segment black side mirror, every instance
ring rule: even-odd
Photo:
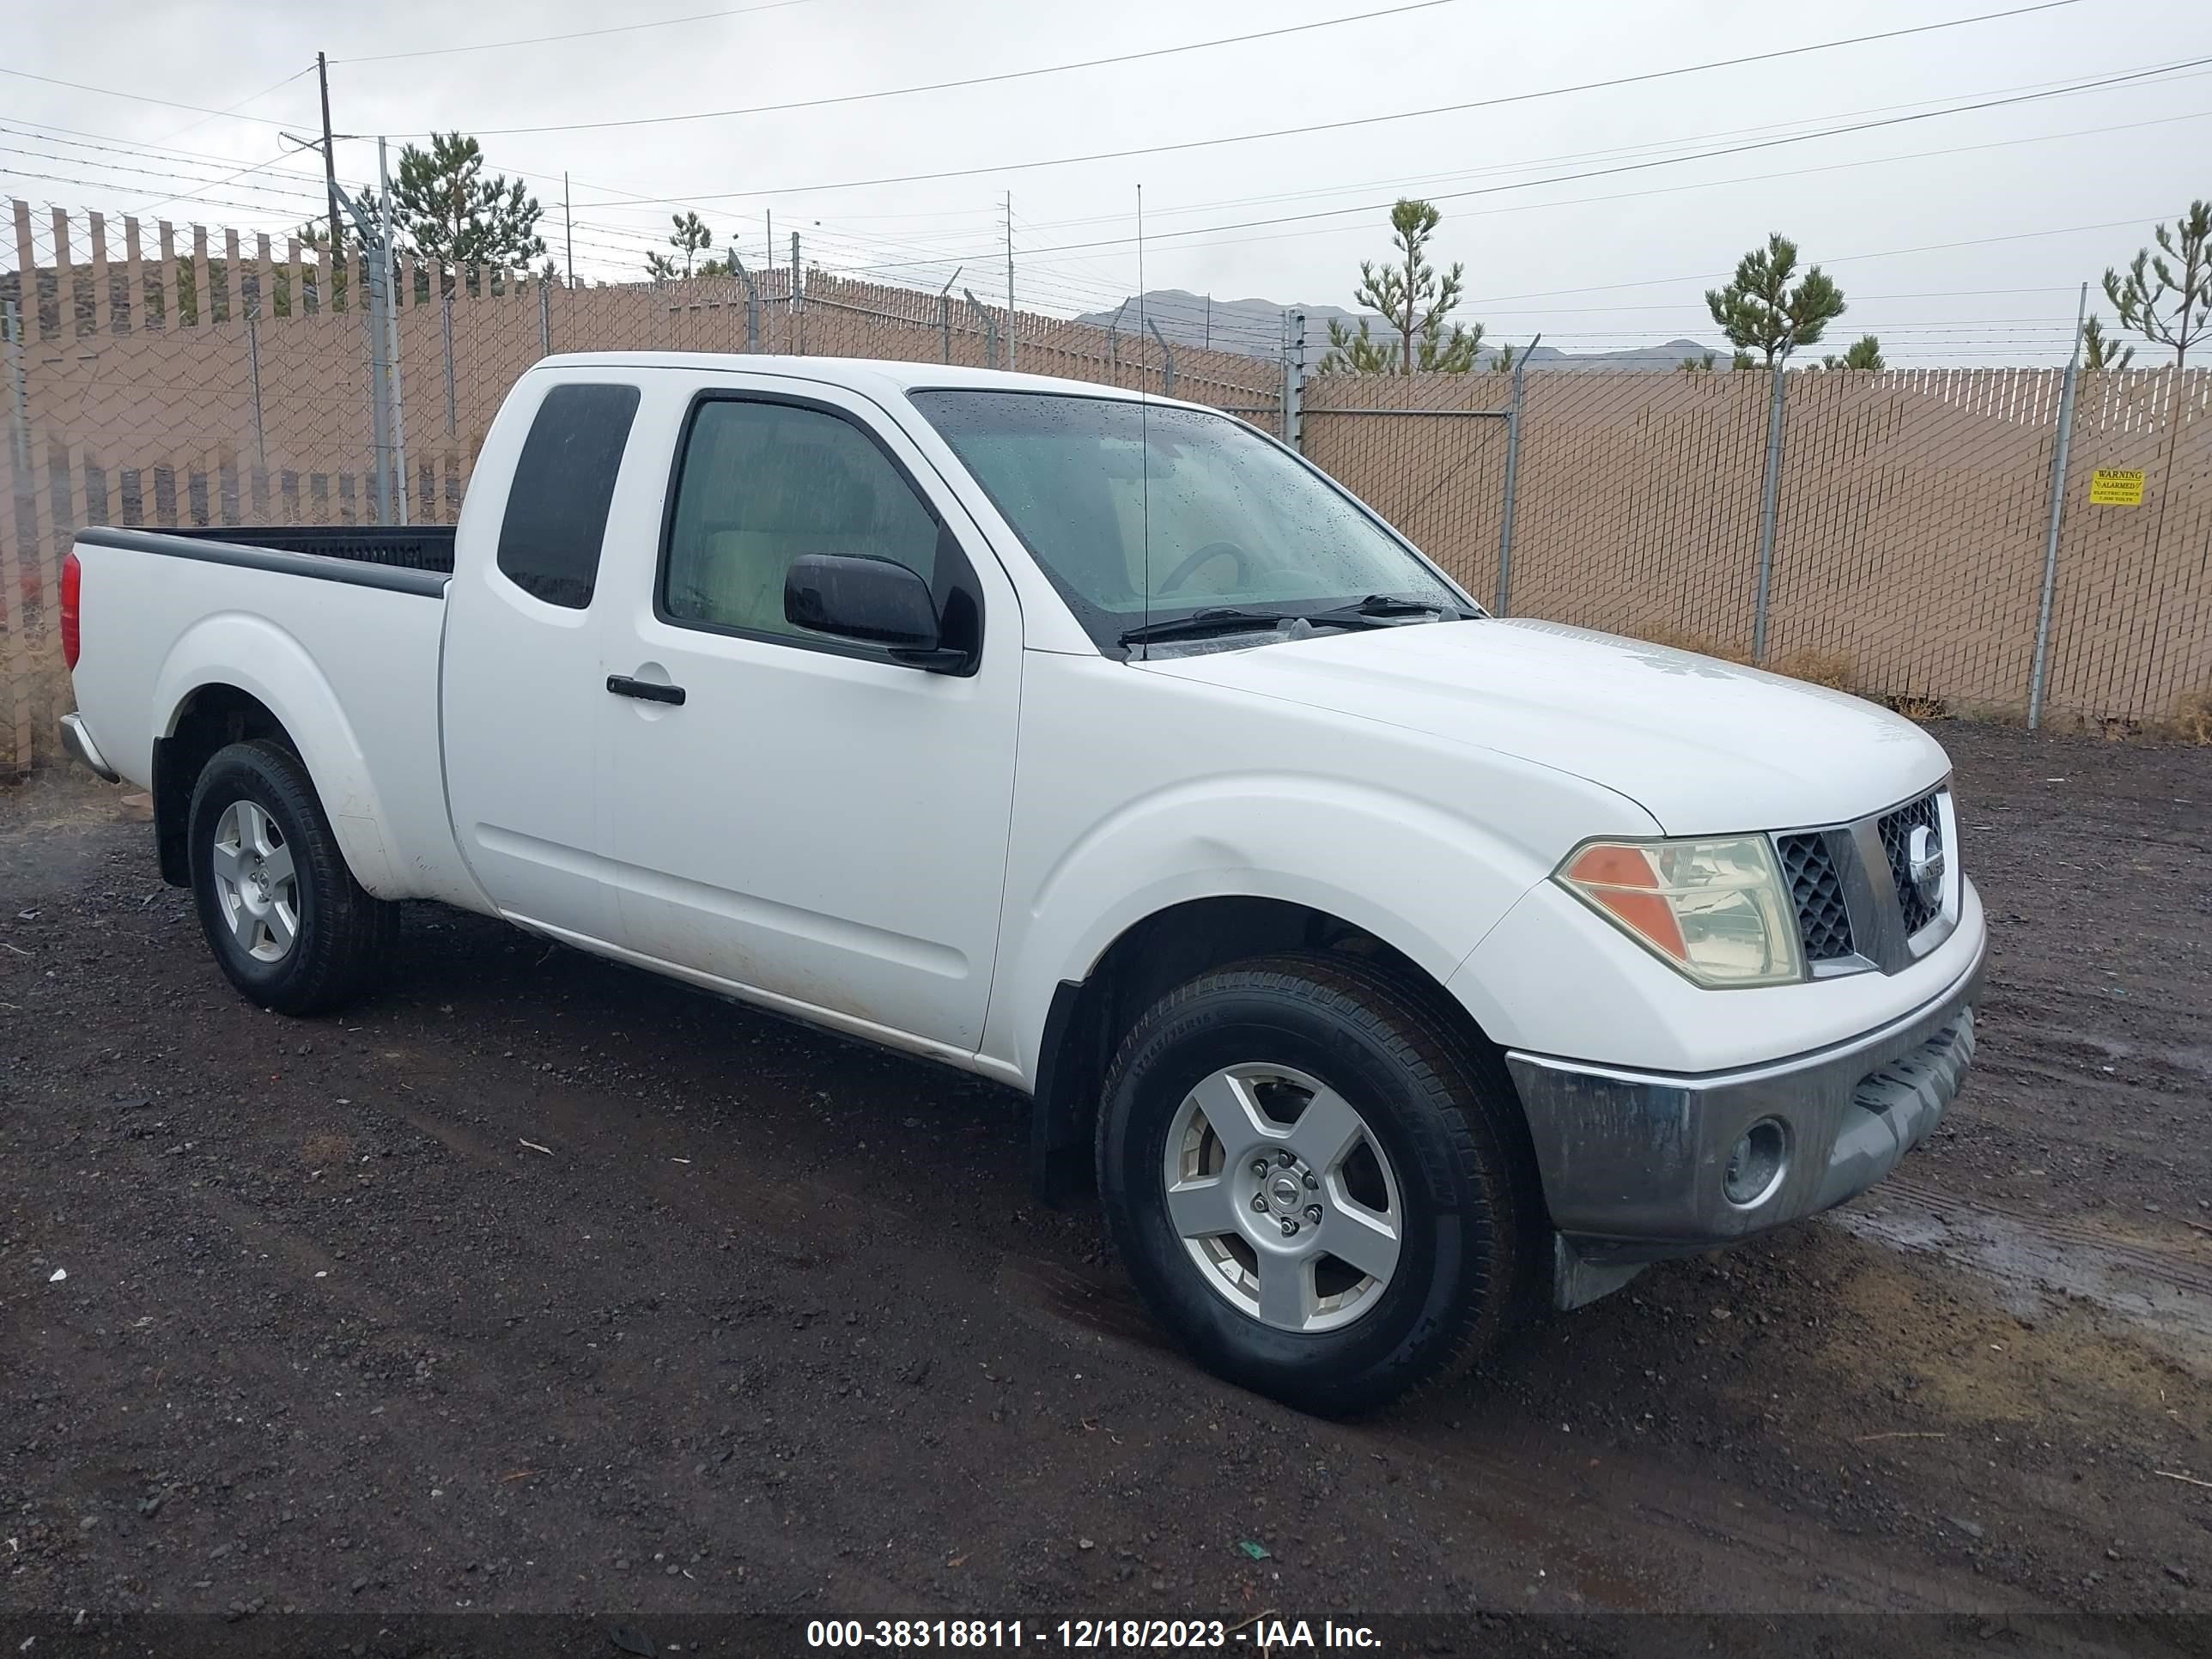
[[[816,554],[797,557],[787,570],[784,597],[785,618],[794,626],[844,639],[882,646],[897,660],[937,672],[957,672],[969,665],[969,652],[942,647],[937,609],[927,582],[914,570],[895,562],[871,557]]]

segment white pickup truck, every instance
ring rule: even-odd
[[[63,635],[78,702],[65,737],[93,770],[151,788],[162,872],[192,890],[216,961],[245,996],[294,1015],[330,1011],[370,988],[405,899],[458,905],[647,970],[1001,1081],[1031,1097],[1034,1180],[1055,1201],[1095,1182],[1118,1251],[1147,1303],[1204,1364],[1311,1410],[1364,1409],[1480,1354],[1518,1312],[1586,1303],[1656,1260],[1708,1249],[1821,1211],[1875,1182],[1942,1117],[1969,1062],[1986,935],[1979,898],[1960,872],[1947,756],[1916,726],[1863,701],[1676,651],[1537,621],[1498,619],[1330,478],[1253,428],[1206,408],[1043,378],[874,362],[635,353],[548,358],[522,377],[487,434],[457,530],[84,531],[64,568]]]

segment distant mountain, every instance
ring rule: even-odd
[[[1316,367],[1328,347],[1328,323],[1336,319],[1355,332],[1364,313],[1373,331],[1383,331],[1381,317],[1326,305],[1290,306],[1261,298],[1221,300],[1177,289],[1152,290],[1125,301],[1120,307],[1085,314],[1078,319],[1133,337],[1152,326],[1173,345],[1210,346],[1258,357],[1275,358],[1280,349],[1285,311],[1305,311],[1309,364]],[[1714,351],[1717,370],[1729,368],[1730,351],[1684,337],[1656,345],[1593,353],[1572,353],[1539,344],[1528,359],[1532,366],[1597,370],[1674,368],[1683,358]],[[1493,361],[1497,351],[1486,343],[1481,356]]]

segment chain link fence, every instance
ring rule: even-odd
[[[292,240],[71,213],[14,201],[9,216],[15,268],[0,270],[0,398],[6,400],[7,445],[0,455],[0,775],[56,755],[55,721],[70,706],[54,612],[61,564],[76,527],[98,522],[161,527],[455,520],[486,429],[511,386],[531,365],[554,351],[659,350],[793,353],[1004,367],[1206,401],[1279,431],[1283,391],[1279,363],[980,304],[963,293],[942,295],[781,268],[655,283],[571,287],[519,271],[437,267],[403,254],[392,275],[398,373],[386,383],[373,291],[381,274]]]
[[[1170,343],[1149,328],[1104,328],[983,305],[963,290],[937,294],[779,269],[574,289],[523,273],[397,262],[397,371],[382,398],[368,270],[287,240],[40,209],[15,201],[10,215],[15,269],[0,270],[0,396],[9,405],[0,466],[0,775],[55,753],[54,721],[70,706],[53,611],[61,562],[78,526],[453,521],[488,425],[514,380],[549,352],[642,349],[795,353],[1004,367],[1206,401],[1291,440],[1499,609],[1681,643],[1838,684],[1924,713],[2020,714],[2042,687],[2042,713],[2124,731],[2191,718],[2212,733],[2212,372],[2085,373],[2070,403],[2056,369],[1733,374],[1549,371],[1391,377],[1305,374],[1293,329],[1282,362]],[[2053,520],[2053,473],[2070,410],[2062,508]],[[2099,475],[2136,475],[2140,495],[2092,487]]]
[[[2061,497],[2053,503],[2067,370],[1981,369],[1717,374],[1531,371],[1516,402],[1509,375],[1314,376],[1296,398],[1304,452],[1382,512],[1475,592],[1503,610],[1675,643],[1841,686],[1923,714],[2036,715],[2121,732],[2166,726],[2212,740],[2212,371],[2079,372]]]

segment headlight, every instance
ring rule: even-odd
[[[1768,840],[1762,836],[1587,843],[1571,854],[1555,876],[1563,885],[1663,960],[1698,982],[1711,987],[1748,987],[1793,982],[1804,977],[1797,927],[1783,877]]]

